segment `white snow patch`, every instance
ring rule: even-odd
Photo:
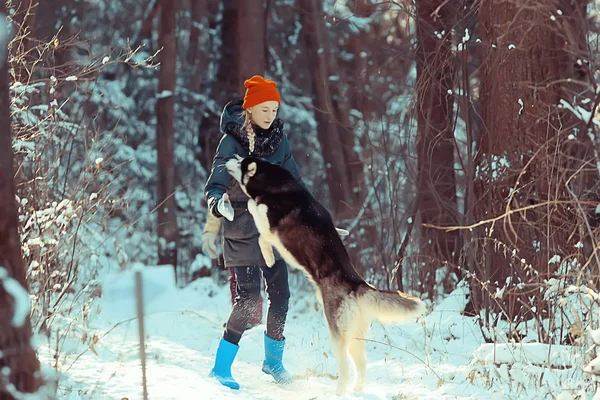
[[[157,98],[160,99],[168,98],[169,97],[173,96],[173,92],[169,90],[163,90],[163,91],[157,94]]]
[[[0,266],[0,285],[2,285],[8,294],[12,296],[14,300],[14,310],[11,322],[13,326],[18,328],[24,325],[30,313],[29,295],[23,286],[16,280],[8,275],[8,271],[4,268]]]
[[[519,363],[525,363],[540,366],[564,368],[573,367],[576,363],[577,355],[573,354],[574,350],[573,346],[555,345],[550,345],[539,343],[497,344],[487,343],[480,346],[474,353],[474,362],[478,362],[498,364],[507,364],[511,365]]]
[[[557,264],[561,262],[561,256],[556,254],[548,261],[548,264]]]
[[[524,104],[522,99],[520,97],[518,100],[518,104],[520,105],[520,109],[518,110],[518,114],[521,115],[522,115],[524,108]]]

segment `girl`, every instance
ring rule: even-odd
[[[243,157],[250,155],[261,157],[290,171],[297,179],[301,179],[286,136],[283,131],[283,123],[277,116],[280,98],[276,83],[261,76],[256,75],[244,82],[246,89],[244,99],[228,103],[223,110],[220,123],[223,136],[218,146],[213,162],[211,172],[205,187],[205,196],[210,212],[217,217],[223,217],[223,253],[226,267],[234,268],[237,284],[237,296],[222,339],[217,350],[215,364],[210,374],[221,383],[233,389],[239,389],[239,385],[231,375],[231,367],[239,348],[238,344],[259,299],[261,271],[266,282],[266,289],[269,299],[266,331],[264,335],[265,355],[262,371],[272,376],[279,383],[289,383],[294,379],[285,369],[282,363],[285,340],[283,333],[288,309],[289,293],[287,264],[276,253],[276,264],[271,268],[267,268],[258,244],[258,233],[253,220],[247,209],[247,197],[225,169],[225,162],[236,154]]]

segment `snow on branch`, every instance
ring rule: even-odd
[[[561,106],[569,110],[579,119],[588,124],[592,118],[592,112],[587,110],[584,108],[580,106],[574,106],[564,99],[560,99],[560,106]]]
[[[29,295],[23,286],[13,278],[9,276],[8,271],[4,268],[0,266],[0,283],[4,288],[15,300],[13,317],[11,322],[14,327],[18,328],[24,325],[30,312],[30,308]]]

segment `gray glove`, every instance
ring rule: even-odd
[[[218,233],[210,232],[204,232],[202,237],[203,239],[202,247],[204,254],[208,255],[212,259],[218,258],[221,253],[221,247],[219,243],[219,237]]]
[[[233,221],[234,217],[234,211],[230,201],[227,193],[224,193],[220,200],[218,201],[217,205],[217,209],[218,211],[222,216],[230,221]]]

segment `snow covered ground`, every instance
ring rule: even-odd
[[[219,286],[213,278],[199,279],[183,289],[175,288],[170,271],[159,267],[146,267],[145,292],[147,376],[149,399],[335,399],[335,364],[323,315],[309,286],[301,275],[291,274],[292,295],[286,332],[287,342],[284,364],[298,379],[292,386],[279,386],[261,371],[264,326],[257,326],[244,334],[232,372],[242,387],[239,391],[229,390],[207,376],[212,366],[216,349],[231,308],[227,286]],[[474,319],[459,315],[467,300],[467,290],[463,286],[440,304],[422,321],[388,326],[374,324],[367,339],[368,359],[367,384],[363,393],[347,393],[343,399],[392,399],[396,400],[431,399],[514,399],[557,398],[562,399],[591,398],[591,393],[581,393],[584,397],[574,397],[561,392],[569,387],[569,376],[575,379],[583,366],[579,363],[574,367],[557,370],[533,365],[521,359],[514,359],[525,367],[511,364],[511,354],[522,353],[505,346],[494,364],[494,346],[485,345]],[[142,399],[141,371],[134,291],[134,270],[106,273],[101,277],[102,297],[90,305],[88,318],[64,323],[65,328],[49,341],[45,338],[35,337],[42,363],[58,370],[58,399]],[[542,355],[539,362],[543,364],[545,348],[534,349],[533,353]]]

